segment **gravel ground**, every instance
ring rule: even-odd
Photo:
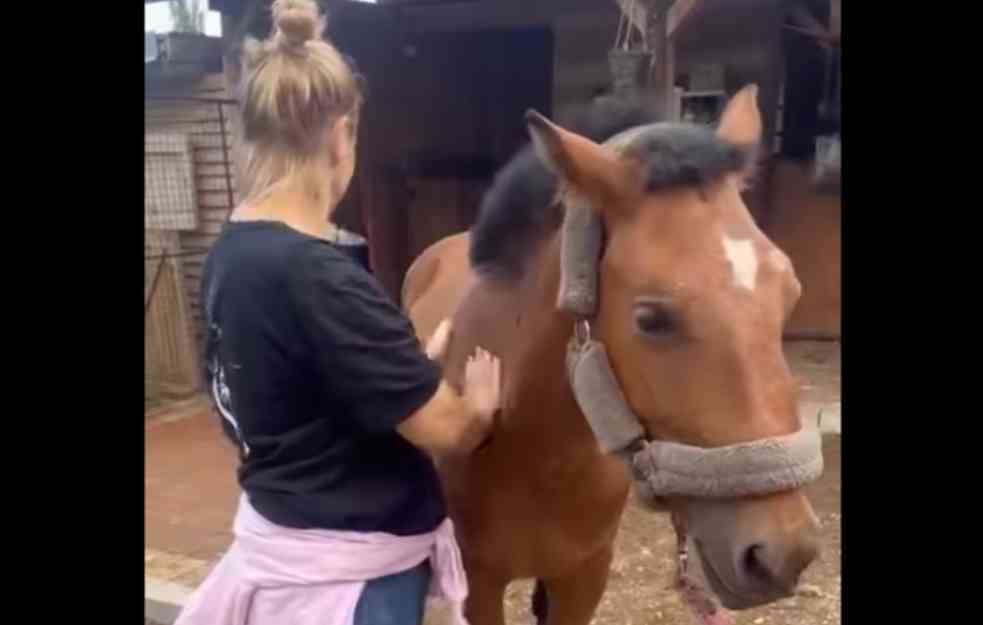
[[[654,514],[632,501],[623,517],[617,550],[608,587],[593,621],[594,625],[648,625],[665,624],[688,625],[695,622],[675,591],[670,589],[675,569],[675,537],[666,515]],[[810,488],[810,498],[823,524],[823,553],[804,575],[799,596],[765,607],[737,614],[737,625],[839,625],[841,582],[840,553],[840,437],[826,437],[825,446],[827,471],[823,479]],[[510,625],[533,624],[534,620],[529,612],[530,581],[511,585],[507,594],[507,618]]]

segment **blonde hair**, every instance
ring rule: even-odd
[[[242,60],[243,78],[239,91],[242,119],[239,146],[240,197],[248,203],[264,195],[275,185],[295,176],[304,177],[310,164],[323,154],[326,131],[333,122],[346,114],[353,117],[353,133],[362,99],[361,82],[335,47],[321,37],[327,23],[313,0],[276,0],[272,6],[274,27],[271,35],[262,42],[250,39],[244,43]]]

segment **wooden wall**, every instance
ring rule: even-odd
[[[614,0],[599,2],[596,9],[558,16],[552,22],[555,43],[554,62],[553,107],[555,111],[560,112],[588,101],[600,91],[610,89],[611,77],[608,60],[608,54],[615,40],[620,13]]]
[[[420,32],[407,30],[396,24],[350,21],[336,23],[333,38],[340,49],[353,57],[367,80],[368,92],[359,138],[359,162],[355,181],[340,220],[345,227],[353,227],[351,213],[359,214],[369,238],[373,269],[392,296],[398,298],[403,275],[415,255],[439,238],[468,228],[476,217],[481,195],[496,171],[527,139],[522,115],[530,106],[550,115],[552,108],[552,77],[553,43],[549,28],[530,28],[468,32]]]
[[[841,330],[841,278],[842,274],[841,235],[841,199],[839,194],[817,193],[812,183],[812,168],[810,162],[799,162],[783,159],[776,164],[773,176],[773,216],[766,233],[790,258],[803,288],[802,296],[785,330],[791,336],[807,337],[839,338]]]
[[[823,82],[821,57],[814,45],[797,38],[790,38],[783,32],[784,6],[772,0],[755,0],[740,8],[719,1],[715,6],[728,13],[707,13],[689,28],[676,44],[677,74],[684,74],[694,65],[706,63],[724,63],[726,91],[732,93],[745,84],[753,82],[759,84],[759,104],[762,110],[769,158],[752,189],[745,198],[753,214],[766,234],[790,256],[803,287],[803,295],[787,327],[789,335],[838,338],[840,333],[841,305],[841,201],[839,195],[817,193],[811,179],[812,147],[815,135],[821,130],[816,113]],[[781,132],[781,151],[773,155],[775,131]],[[733,23],[741,23],[741,29],[733,29]]]
[[[177,232],[147,231],[145,238],[145,260],[145,402],[148,407],[161,402],[191,394],[200,387],[201,375],[198,350],[193,333],[193,325],[184,285],[182,259],[177,256],[164,256],[178,252],[180,245]]]

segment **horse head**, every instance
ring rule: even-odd
[[[802,572],[818,555],[818,519],[800,487],[816,476],[814,438],[807,440],[809,469],[790,465],[792,478],[773,478],[789,461],[789,441],[805,431],[798,415],[797,387],[783,352],[782,329],[802,291],[789,258],[758,229],[740,194],[749,183],[763,129],[754,86],[748,86],[731,98],[716,129],[684,123],[657,123],[638,126],[600,144],[558,126],[533,111],[526,116],[537,154],[559,179],[559,193],[568,215],[586,206],[604,234],[597,248],[595,274],[588,283],[593,309],[576,315],[589,321],[590,339],[604,345],[610,370],[628,409],[637,419],[642,441],[671,442],[692,455],[692,467],[718,462],[736,471],[770,445],[781,449],[779,461],[767,464],[763,487],[761,475],[733,476],[719,474],[700,492],[688,483],[662,494],[689,546],[689,574],[693,582],[709,588],[725,606],[739,609],[763,604],[793,593]],[[733,489],[718,486],[734,476]]]

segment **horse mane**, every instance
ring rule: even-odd
[[[608,96],[599,98],[589,105],[575,109],[560,123],[563,127],[600,143],[625,130],[645,125],[650,127],[631,147],[632,155],[641,160],[646,172],[646,187],[651,193],[667,187],[686,185],[697,186],[705,184],[728,172],[745,169],[754,158],[754,148],[733,145],[719,139],[710,127],[683,123],[662,123],[654,109],[637,101],[623,100]],[[483,197],[478,218],[471,230],[469,257],[473,269],[479,274],[513,281],[522,276],[527,261],[540,241],[562,224],[562,207],[556,200],[557,178],[536,155],[531,145],[526,144],[500,171]]]

